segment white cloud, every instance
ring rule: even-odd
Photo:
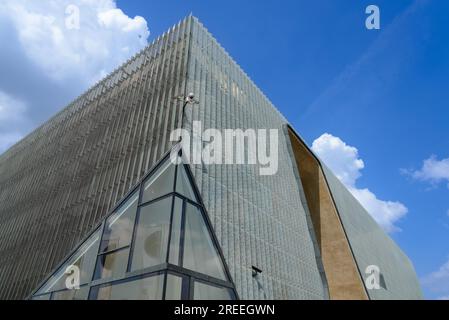
[[[433,293],[441,295],[439,299],[449,299],[449,260],[443,264],[438,270],[431,273],[423,277],[421,281],[422,285]]]
[[[86,0],[35,1],[30,0],[6,0],[0,7],[0,11],[10,18],[17,32],[20,43],[31,60],[39,66],[51,77],[58,80],[63,80],[73,76],[82,76],[90,82],[99,78],[144,46],[149,35],[146,21],[141,17],[130,18],[117,8],[114,0],[102,0],[98,1]],[[72,15],[79,13],[79,28],[68,27],[66,21],[71,21]],[[70,5],[75,6],[79,11],[66,13],[66,9]]]
[[[409,175],[413,178],[417,180],[424,181],[431,183],[432,185],[436,185],[442,182],[446,182],[449,189],[449,158],[438,160],[436,156],[432,155],[427,159],[423,161],[422,169],[416,171],[410,170],[402,170],[402,172]]]
[[[362,189],[354,188],[348,188],[351,192],[378,223],[388,232],[392,232],[401,230],[395,224],[398,220],[406,215],[408,211],[407,207],[403,204],[399,202],[395,201],[386,201],[378,199],[376,195],[366,188]]]
[[[8,148],[23,136],[20,128],[29,125],[25,115],[26,111],[26,106],[23,102],[16,99],[12,97],[1,91],[0,92],[0,154]]]
[[[23,121],[24,115],[26,108],[25,104],[21,101],[15,99],[4,92],[0,91],[0,128],[4,128],[12,122],[15,126],[19,122]]]
[[[3,145],[9,145],[11,141],[30,131],[42,121],[48,118],[94,83],[99,80],[148,44],[149,29],[144,18],[137,16],[133,18],[126,15],[116,4],[115,0],[1,0],[0,5],[0,40],[2,47],[0,54],[0,91],[6,99],[0,100],[3,103],[0,108],[0,140]],[[15,123],[20,117],[23,125],[17,134],[17,128],[5,128],[2,123]],[[79,28],[72,22],[79,11]],[[17,101],[22,103],[18,108]]]
[[[358,158],[358,151],[355,147],[349,146],[339,138],[327,133],[325,133],[313,142],[312,147],[313,151],[320,156],[332,170],[334,173],[345,185],[353,187],[356,181],[361,175],[360,170],[364,168],[364,161]]]
[[[354,196],[358,200],[377,222],[381,226],[388,232],[392,232],[400,230],[395,224],[396,222],[407,214],[408,210],[402,203],[394,201],[386,201],[378,199],[376,195],[367,188],[359,189],[356,185],[357,180],[361,175],[361,171],[365,166],[363,160],[359,158],[358,152],[357,148],[348,145],[339,138],[327,133],[325,133],[315,140],[312,145],[312,149],[326,164],[342,182]]]

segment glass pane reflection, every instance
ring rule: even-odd
[[[232,292],[229,288],[221,287],[210,285],[200,282],[195,282],[194,287],[194,300],[233,300],[234,298]]]
[[[143,279],[139,279],[126,282],[121,282],[117,284],[112,284],[92,289],[92,293],[89,299],[100,300],[161,300],[162,298],[164,275],[158,275],[156,276],[148,277]]]
[[[173,197],[168,197],[141,208],[140,211],[134,248],[131,267],[132,270],[138,270],[157,265],[166,262],[171,211],[172,201]]]
[[[128,248],[106,254],[100,255],[98,258],[95,274],[95,279],[106,278],[111,278],[109,277],[115,278],[120,277],[124,275],[126,271],[129,253],[129,248]]]
[[[165,300],[181,300],[182,288],[182,278],[171,274],[167,274]]]
[[[169,158],[158,170],[150,176],[148,180],[144,183],[143,192],[142,203],[150,201],[167,194],[173,192],[174,188],[174,167]]]
[[[217,249],[214,244],[206,224],[199,208],[187,203],[186,210],[185,241],[184,249],[183,266],[186,268],[217,278],[224,280],[227,280],[222,262]]]
[[[131,243],[132,232],[134,225],[138,201],[138,192],[135,192],[116,212],[106,220],[105,229],[101,245],[100,252],[106,252],[127,246]]]

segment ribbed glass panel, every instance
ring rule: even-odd
[[[204,129],[277,129],[279,138],[278,171],[274,176],[261,176],[257,165],[195,165],[192,171],[240,297],[246,299],[321,299],[325,296],[305,211],[301,201],[301,187],[295,179],[295,171],[289,153],[287,137],[283,135],[283,126],[287,121],[195,17],[188,17],[82,95],[44,124],[0,156],[0,186],[8,186],[0,189],[0,299],[24,299],[83,238],[171,147],[169,137],[172,130],[180,126],[182,102],[173,98],[193,91],[199,104],[187,107],[184,127],[190,131],[192,120],[201,120]],[[252,277],[252,265],[264,270],[257,280]],[[391,278],[386,274],[387,285]]]
[[[194,92],[200,104],[187,108],[185,126],[187,130],[192,130],[192,121],[200,120],[204,130],[209,128],[226,129],[277,129],[279,134],[279,170],[274,176],[261,176],[257,165],[196,165],[194,171],[195,177],[216,232],[240,296],[246,299],[319,299],[325,297],[323,285],[316,262],[315,252],[303,206],[300,199],[300,187],[296,181],[288,150],[287,140],[283,133],[283,126],[286,120],[202,25],[195,19],[192,32],[191,57],[189,61],[188,86],[187,92]],[[253,265],[263,270],[257,282],[253,277],[251,269]]]
[[[0,298],[5,299],[25,298],[37,285],[100,220],[111,208],[170,147],[169,134],[178,124],[180,116],[180,102],[172,98],[184,94],[191,17],[186,18],[100,82],[86,92],[33,132],[0,156],[0,185],[9,187],[0,189]]]

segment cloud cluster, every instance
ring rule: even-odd
[[[312,149],[332,170],[337,177],[347,186],[355,187],[355,182],[361,175],[360,171],[364,168],[364,164],[363,160],[358,158],[358,151],[355,147],[349,146],[339,138],[327,133],[325,133],[315,140],[312,145]]]
[[[376,221],[381,226],[388,232],[392,232],[400,230],[395,224],[396,222],[407,214],[408,210],[402,203],[394,201],[386,201],[378,199],[376,195],[367,188],[358,188],[356,184],[357,180],[361,175],[361,171],[365,166],[363,160],[359,158],[358,152],[357,148],[348,145],[339,138],[327,133],[325,133],[315,140],[312,145],[312,149],[334,173],[371,215]]]
[[[27,106],[21,101],[15,99],[10,96],[4,92],[0,91],[0,151],[4,150],[10,146],[15,142],[21,138],[22,138],[22,134],[19,129],[20,127],[27,126],[28,122],[25,115],[26,114]]]
[[[417,180],[428,182],[435,186],[442,182],[446,182],[449,189],[449,158],[447,158],[440,160],[434,155],[433,155],[425,160],[423,162],[422,168],[419,170],[402,170],[402,172],[408,175]]]
[[[57,1],[11,0],[3,0],[0,4],[0,40],[2,44],[0,55],[0,133],[0,153],[12,143],[66,104],[94,83],[99,80],[146,45],[149,34],[147,23],[144,18],[138,16],[133,18],[126,15],[116,4],[115,0],[61,0]],[[7,119],[8,127],[4,127],[4,119]]]
[[[443,264],[438,270],[431,273],[422,278],[421,281],[422,285],[427,288],[432,292],[441,296],[437,299],[444,300],[449,300],[449,260]]]
[[[63,80],[73,76],[81,76],[88,81],[97,80],[118,64],[145,45],[149,33],[146,21],[141,17],[130,18],[117,8],[115,2],[111,0],[77,0],[44,1],[22,0],[6,0],[0,7],[0,11],[9,18],[17,32],[18,39],[27,56],[48,75],[57,80]],[[65,10],[71,7],[76,10]]]

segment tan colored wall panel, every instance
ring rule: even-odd
[[[302,142],[289,129],[289,133],[295,158],[307,201],[320,250],[328,284],[330,299],[339,299],[364,300],[368,299],[363,283],[359,273],[346,236],[319,163]]]

